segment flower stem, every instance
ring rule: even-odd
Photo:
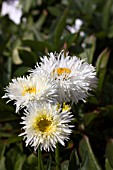
[[[59,154],[59,148],[57,143],[55,151],[55,156],[56,166],[56,170],[61,170],[61,167]]]
[[[41,151],[39,147],[38,148],[38,170],[44,170],[44,168],[43,164]]]

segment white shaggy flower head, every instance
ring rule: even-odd
[[[12,81],[5,89],[6,92],[3,98],[9,98],[10,100],[8,102],[12,100],[16,101],[15,102],[16,108],[16,112],[20,111],[18,110],[24,107],[28,107],[30,105],[34,102],[43,102],[41,101],[50,102],[55,102],[56,100],[57,94],[56,96],[57,87],[55,83],[53,81],[46,77],[42,74],[38,74],[34,76],[29,76],[21,78],[22,77],[15,78],[17,79],[12,79]]]
[[[25,139],[26,146],[31,145],[31,147],[34,147],[35,152],[39,146],[41,150],[44,149],[45,151],[49,151],[52,150],[53,152],[55,147],[56,149],[56,145],[59,141],[60,144],[65,145],[64,140],[68,141],[70,135],[72,131],[71,128],[74,126],[68,124],[73,120],[71,112],[65,110],[63,111],[60,107],[58,110],[58,105],[52,105],[49,103],[43,103],[39,105],[35,104],[27,109],[26,111],[25,109],[24,115],[22,118],[23,122],[21,122],[21,124],[25,125],[21,128],[25,130],[18,136],[24,136],[24,141]]]
[[[51,53],[50,52],[49,57],[45,56],[42,59],[41,57],[41,61],[38,65],[38,62],[37,65],[34,70],[31,70],[32,74],[38,74],[38,72],[45,72],[45,74],[55,81],[58,86],[58,102],[62,103],[71,101],[76,103],[80,100],[85,100],[89,94],[89,91],[96,87],[97,83],[97,81],[95,69],[91,64],[89,64],[83,60],[80,59],[75,56],[69,56],[67,52],[66,55],[62,50],[60,54],[54,53],[55,54]]]

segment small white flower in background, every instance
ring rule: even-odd
[[[84,41],[81,45],[82,48],[86,48],[86,43]]]
[[[80,36],[83,37],[85,36],[85,33],[82,31],[80,31]]]
[[[43,149],[46,151],[50,151],[51,149],[53,152],[55,147],[56,149],[56,145],[59,141],[60,144],[65,145],[64,141],[70,140],[69,139],[69,135],[71,134],[73,125],[69,125],[69,123],[73,120],[71,112],[64,110],[66,111],[62,111],[62,110],[60,107],[59,110],[57,105],[52,105],[49,103],[43,103],[39,105],[37,105],[35,104],[26,110],[25,111],[24,115],[22,118],[23,122],[20,123],[24,125],[23,127],[24,131],[18,136],[24,136],[24,141],[25,139],[26,146],[30,145],[35,148],[33,149],[36,151],[39,146],[41,150]]]
[[[22,11],[21,5],[19,4],[19,0],[7,0],[9,1],[4,1],[2,4],[1,12],[1,16],[4,16],[8,14],[10,19],[16,24],[20,24],[21,21]]]
[[[97,81],[95,69],[91,64],[89,64],[83,60],[80,59],[75,56],[69,56],[67,52],[66,55],[62,50],[62,52],[58,54],[56,53],[51,53],[50,52],[49,57],[45,56],[42,58],[41,57],[41,61],[38,65],[38,62],[37,65],[34,70],[31,70],[32,73],[30,74],[37,74],[40,72],[44,72],[42,73],[48,76],[55,81],[57,86],[58,86],[58,99],[57,99],[59,103],[68,102],[72,101],[73,102],[77,103],[79,100],[83,100],[83,101],[88,97],[89,93],[89,91],[96,87],[97,85]]]
[[[33,76],[23,77],[24,78],[19,77],[15,79],[14,80],[13,78],[11,83],[9,83],[9,87],[8,85],[5,90],[6,91],[5,95],[1,98],[9,98],[10,100],[8,102],[12,100],[16,103],[14,103],[16,106],[16,112],[20,111],[18,110],[24,107],[28,107],[30,105],[34,102],[52,102],[52,103],[56,101],[56,96],[57,98],[56,91],[57,93],[57,88],[54,82],[43,75],[41,74],[40,74],[32,77]]]
[[[80,29],[83,23],[84,22],[80,19],[76,19],[75,21],[75,25],[73,26],[67,26],[67,29],[72,33],[77,33]]]

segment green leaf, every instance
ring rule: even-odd
[[[0,147],[0,161],[4,156],[4,154],[6,146],[5,144],[1,144]]]
[[[65,36],[63,40],[63,45],[65,42],[68,50],[72,44],[72,43],[76,41],[78,35],[76,34],[69,34]]]
[[[83,10],[83,5],[81,1],[76,0],[74,1],[77,7],[80,11],[81,13],[85,13],[83,12],[84,8]],[[72,6],[73,4],[73,0],[72,1]]]
[[[20,120],[19,118],[14,115],[11,115],[11,114],[7,112],[4,112],[2,113],[6,115],[4,115],[0,116],[0,122],[3,123],[1,122],[6,122],[15,121],[13,122]],[[5,114],[5,113],[6,113],[7,114]]]
[[[113,23],[109,28],[108,32],[108,36],[109,38],[113,38]]]
[[[65,161],[61,164],[61,170],[68,170],[69,161],[67,160]]]
[[[111,167],[107,158],[106,157],[105,164],[105,170],[113,170],[113,168],[111,168]]]
[[[83,0],[82,9],[83,7],[82,11],[83,10],[85,14],[90,14],[90,17],[94,9],[93,6],[93,2],[91,0],[89,1],[90,0],[85,0],[84,2]],[[87,9],[88,9],[88,10],[87,11]]]
[[[25,66],[30,66],[30,67],[34,66],[37,60],[35,54],[32,52],[28,50],[23,49],[19,49],[19,55]]]
[[[23,138],[18,136],[11,136],[11,137],[6,140],[5,139],[5,144],[8,145],[10,144],[19,142],[23,140]]]
[[[31,29],[31,30],[35,28],[37,30],[39,31],[37,31],[38,33],[44,23],[46,19],[47,15],[47,11],[45,10],[43,10],[42,15],[41,13],[40,17],[36,23],[35,21],[35,23]]]
[[[80,58],[85,59],[87,58],[88,63],[92,64],[93,59],[96,46],[96,38],[93,34],[92,36],[88,37],[84,40],[84,44],[85,43],[89,45],[89,48],[86,48],[84,52],[80,54],[79,53]]]
[[[5,163],[5,157],[2,157],[0,160],[0,170],[6,170]]]
[[[0,130],[0,137],[11,137],[13,134],[12,133],[2,132]]]
[[[107,157],[111,167],[113,168],[113,139],[110,139],[108,143],[107,144],[105,152],[106,152],[106,157]]]
[[[97,61],[96,62],[96,68],[97,74],[100,70],[101,72],[101,69],[105,69],[107,66],[108,61],[110,53],[110,49],[109,51],[107,47],[106,49],[103,50],[98,57]]]
[[[3,102],[5,100],[0,100],[0,121],[1,123],[4,122],[19,120],[19,118],[15,113],[14,115],[15,110],[14,112],[14,107],[10,105]]]
[[[16,77],[23,76],[26,72],[27,74],[27,71],[31,69],[31,67],[23,66],[21,67],[20,67],[15,71],[13,76]]]
[[[84,122],[87,127],[91,122],[93,120],[98,116],[98,111],[93,111],[95,112],[86,113],[84,116]]]
[[[47,164],[46,170],[51,170],[52,158],[51,154],[49,154],[49,158]]]
[[[77,156],[77,151],[74,149],[72,152],[70,157],[68,170],[79,170],[80,165],[78,155]]]
[[[38,41],[28,40],[24,40],[22,41],[24,46],[30,47],[33,51],[45,53],[47,51],[53,51],[53,44],[50,43],[46,41]]]
[[[37,170],[38,168],[38,160],[37,156],[32,153],[32,154],[29,155],[24,163],[22,170]]]
[[[53,36],[54,42],[55,44],[59,43],[61,36],[65,27],[66,19],[69,11],[70,10],[66,9],[61,17],[57,23],[56,27],[54,31],[54,38]]]
[[[32,6],[33,1],[31,0],[23,0],[25,1],[21,0],[22,6],[23,6],[23,10],[24,12],[28,12],[29,11],[31,6]]]
[[[22,167],[24,162],[26,158],[26,156],[24,155],[19,156],[21,155],[19,155],[15,163],[14,170],[22,170]]]
[[[10,38],[9,35],[4,41],[0,36],[0,58],[3,54],[3,50],[4,51]]]
[[[10,105],[5,103],[5,100],[1,99],[0,100],[0,111],[9,111],[10,113],[14,113],[14,110],[13,106]],[[3,116],[3,115],[2,114],[2,116]]]
[[[49,12],[53,15],[58,17],[60,15],[58,14],[62,12],[58,9],[60,8],[56,6],[49,6],[48,9]]]
[[[98,57],[97,61],[96,62],[96,68],[97,74],[99,78],[99,80],[98,89],[101,90],[103,83],[106,71],[107,67],[108,60],[110,55],[110,49],[109,51],[107,47],[106,49],[104,49]]]
[[[8,56],[7,61],[4,66],[3,79],[3,84],[4,86],[8,84],[11,79],[12,69],[12,59],[13,58],[9,57]]]
[[[23,163],[24,163],[26,159],[26,155],[24,155],[18,146],[15,147],[9,150],[8,154],[7,152],[7,157],[6,158],[8,170],[12,170],[10,169],[17,170],[22,170]]]
[[[32,153],[32,154],[29,155],[27,159],[27,163],[30,164],[34,165],[35,167],[37,164],[38,160],[37,156]]]
[[[79,145],[79,149],[80,155],[82,159],[82,163],[83,161],[82,165],[81,170],[101,170],[101,169],[93,153],[92,149],[90,145],[89,140],[87,136],[84,136],[80,142]]]
[[[107,31],[109,27],[110,17],[111,8],[113,3],[113,1],[111,0],[107,0],[105,4],[104,5],[102,16],[102,27],[104,31]]]

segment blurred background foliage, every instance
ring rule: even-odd
[[[22,7],[22,15],[20,24],[16,24],[11,20],[10,20],[8,15],[0,16],[0,96],[2,97],[4,93],[3,89],[9,82],[13,78],[20,76],[26,75],[28,70],[35,67],[36,62],[40,62],[40,56],[46,55],[50,52],[59,52],[63,49],[71,55],[75,55],[83,59],[86,58],[88,62],[96,67],[98,80],[98,87],[95,92],[91,93],[94,94],[88,98],[86,103],[80,102],[72,107],[73,114],[75,115],[75,122],[74,120],[75,127],[73,133],[69,142],[67,142],[65,147],[60,147],[60,158],[62,170],[113,170],[113,56],[113,48],[112,50],[113,42],[113,0],[47,0],[19,0]],[[33,149],[29,147],[26,148],[22,138],[17,136],[21,133],[20,119],[20,115],[15,114],[15,107],[10,103],[6,104],[6,99],[0,99],[0,170],[28,170],[37,169],[37,153],[33,153]],[[43,152],[43,158],[46,170],[55,170],[55,160],[54,153],[49,153]],[[82,24],[79,30],[75,29],[75,21],[78,19],[82,20]],[[0,0],[0,10],[4,1]],[[70,27],[74,29],[73,33],[68,27]]]

